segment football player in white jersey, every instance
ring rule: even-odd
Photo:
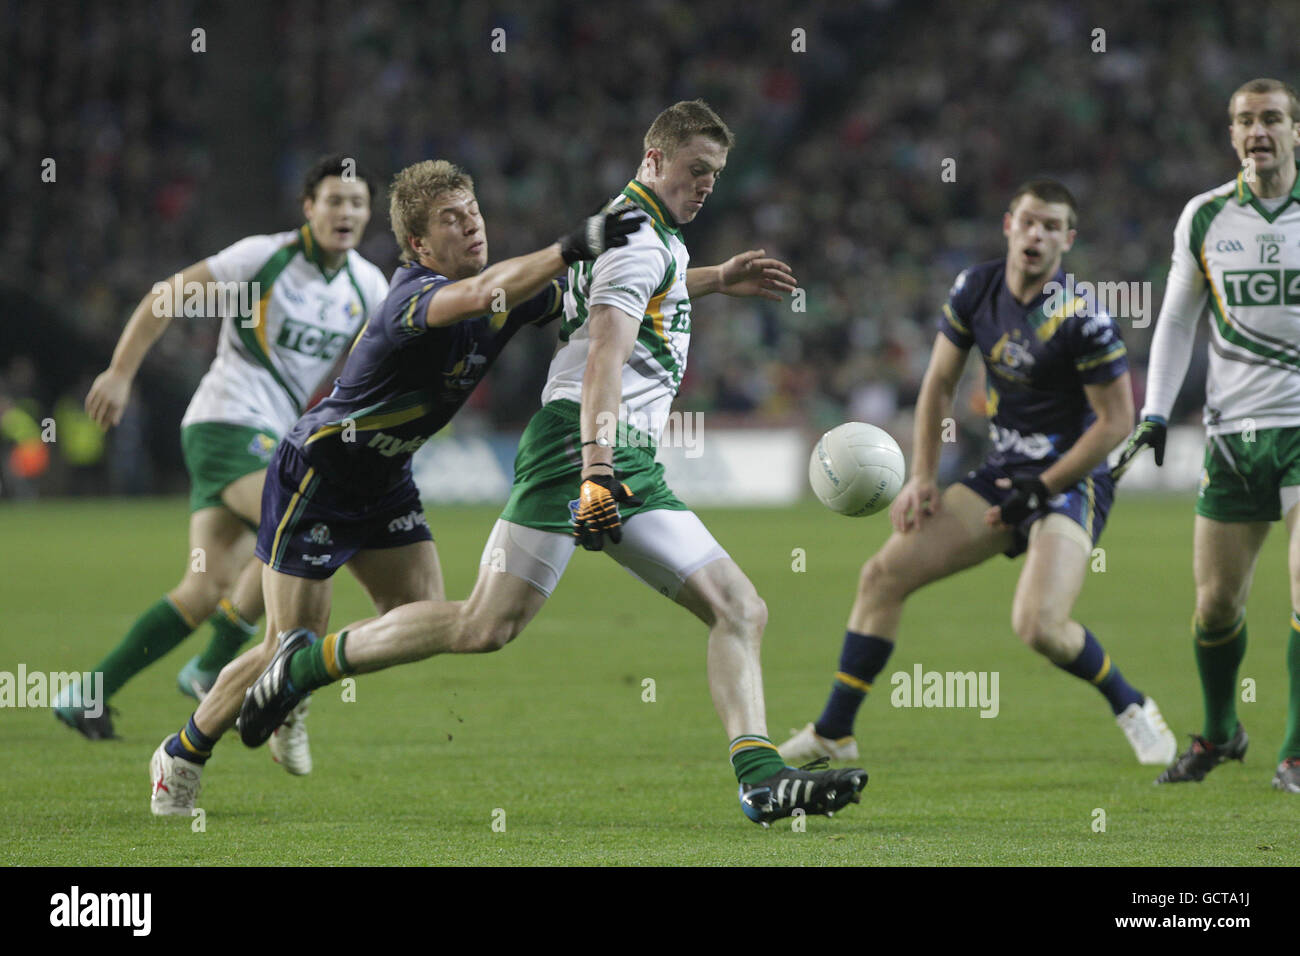
[[[703,101],[680,102],[661,113],[645,135],[643,157],[636,176],[606,208],[638,207],[651,223],[629,237],[627,245],[570,266],[560,344],[550,368],[542,406],[521,437],[511,496],[484,549],[477,583],[467,602],[416,602],[325,637],[320,647],[346,647],[346,670],[337,662],[308,687],[290,684],[291,656],[314,651],[285,644],[244,700],[240,728],[270,727],[308,691],[350,673],[364,673],[442,653],[497,651],[519,634],[553,592],[578,542],[589,550],[605,550],[642,581],[696,615],[709,627],[708,675],[712,699],[727,732],[744,815],[763,824],[795,812],[830,813],[858,799],[867,775],[859,769],[811,772],[788,769],[767,735],[759,650],[768,610],[750,581],[699,521],[667,486],[654,452],[685,367],[693,299],[712,292],[777,299],[795,287],[789,267],[755,249],[715,266],[689,269],[680,226],[696,218],[724,168],[734,138],[724,123]]]
[[[73,688],[55,705],[56,716],[92,740],[112,738],[114,732],[106,702],[127,680],[172,649],[211,615],[216,631],[208,650],[181,670],[181,691],[199,697],[254,630],[263,613],[260,565],[251,555],[259,519],[263,479],[272,452],[388,291],[382,272],[355,251],[369,221],[373,186],[356,172],[355,160],[336,155],[321,158],[306,174],[301,200],[305,223],[296,231],[249,237],[155,285],[136,308],[118,342],[109,368],[96,378],[86,398],[86,411],[104,428],[120,423],[138,367],[174,317],[211,317],[210,305],[216,305],[222,322],[217,355],[193,397],[182,421],[182,448],[191,479],[189,546],[183,579],[138,618],[119,644],[92,670],[104,674],[101,692]],[[303,732],[276,738],[272,750],[291,772],[306,772],[311,766]]]
[[[1197,324],[1208,305],[1211,335],[1204,418],[1208,439],[1196,510],[1194,539],[1195,613],[1193,623],[1195,655],[1202,685],[1205,716],[1203,731],[1158,779],[1158,783],[1199,781],[1220,762],[1243,759],[1249,740],[1235,712],[1238,668],[1247,648],[1245,608],[1259,551],[1272,523],[1283,518],[1290,540],[1291,611],[1287,657],[1290,685],[1288,720],[1272,785],[1285,792],[1300,793],[1300,508],[1300,319],[1300,194],[1295,153],[1300,134],[1300,100],[1292,87],[1273,79],[1255,79],[1241,86],[1229,100],[1230,138],[1243,167],[1236,179],[1191,199],[1178,220],[1167,287],[1152,345],[1143,418],[1121,457],[1121,469],[1145,446],[1153,447],[1157,466],[1163,462],[1167,422],[1190,361]]]

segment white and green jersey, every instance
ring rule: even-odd
[[[217,354],[186,410],[181,426],[205,422],[220,422],[267,430],[280,437],[287,434],[339,357],[349,346],[369,316],[378,310],[387,295],[387,282],[378,268],[350,249],[344,267],[328,275],[320,264],[319,249],[307,224],[296,231],[247,237],[205,260],[217,283],[229,284],[212,297],[222,321]],[[205,306],[197,314],[209,314]]]
[[[607,304],[642,320],[633,351],[623,368],[620,421],[646,434],[656,445],[685,372],[691,327],[691,308],[686,283],[689,254],[674,221],[659,198],[649,188],[634,180],[606,206],[606,212],[630,205],[644,210],[651,220],[629,236],[628,245],[608,250],[593,261],[577,263],[570,267],[559,346],[553,358],[542,395],[542,404],[565,398],[579,404],[590,342],[588,317],[591,306]]]
[[[1185,208],[1175,228],[1172,266],[1152,345],[1144,413],[1168,418],[1190,361],[1197,322],[1208,304],[1211,336],[1204,420],[1209,435],[1235,434],[1244,430],[1300,426],[1300,176],[1290,195],[1273,200],[1256,197],[1240,173],[1235,180],[1197,196]]]

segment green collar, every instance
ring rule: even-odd
[[[622,190],[622,195],[626,196],[636,205],[648,213],[655,225],[672,233],[679,234],[679,227],[661,200],[650,187],[644,185],[634,179]]]
[[[346,254],[341,267],[331,270],[325,267],[323,260],[323,253],[311,230],[310,224],[304,223],[299,232],[299,241],[304,257],[319,269],[328,284],[341,272],[347,269],[347,259]]]
[[[1244,169],[1238,173],[1236,180],[1236,187],[1235,198],[1238,205],[1252,205],[1267,222],[1272,222],[1294,201],[1300,200],[1300,162],[1297,162],[1297,176],[1295,181],[1286,201],[1271,213],[1265,208],[1246,181]]]

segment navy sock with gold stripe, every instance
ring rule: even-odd
[[[1084,627],[1084,645],[1078,656],[1070,664],[1056,664],[1060,668],[1073,675],[1094,684],[1107,700],[1114,714],[1118,715],[1132,704],[1143,704],[1144,696],[1127,682],[1117,667],[1113,666],[1108,655],[1092,633]]]
[[[830,739],[838,739],[852,734],[857,711],[876,678],[886,663],[894,647],[894,642],[878,636],[864,634],[848,630],[845,635],[839,668],[829,697],[821,717],[814,723],[814,730],[819,736]]]
[[[205,764],[217,740],[204,735],[197,727],[192,714],[189,720],[179,733],[168,739],[164,749],[169,754],[200,765]]]

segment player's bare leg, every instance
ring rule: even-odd
[[[1063,515],[1050,514],[1032,524],[1025,561],[1013,600],[1011,620],[1013,628],[1024,644],[1062,667],[1077,658],[1084,645],[1084,628],[1070,616],[1083,584],[1091,551],[1091,541],[1079,525]]]
[[[882,547],[862,568],[857,592],[848,623],[849,630],[893,640],[906,597],[925,585],[976,565],[1008,549],[1013,544],[1010,530],[989,528],[983,521],[989,503],[965,485],[953,484],[942,495],[942,507],[914,530],[894,533]]]
[[[767,608],[751,582],[731,558],[721,558],[694,572],[683,584],[675,600],[709,626],[707,657],[708,680],[713,703],[730,740],[748,734],[767,736],[766,717],[760,659],[761,640],[767,621]]]
[[[1065,671],[1092,684],[1102,693],[1141,764],[1167,765],[1176,754],[1177,744],[1155,701],[1128,683],[1093,633],[1070,616],[1085,579],[1092,550],[1092,537],[1073,519],[1053,512],[1036,521],[1031,528],[1025,565],[1020,575],[1012,608],[1012,627],[1023,642]]]
[[[446,653],[472,653],[498,650],[519,634],[545,603],[547,597],[530,583],[509,573],[482,563],[476,584],[469,598],[460,602],[421,601],[401,606],[379,618],[348,627],[346,643],[347,662],[351,673],[365,673]]]
[[[178,674],[178,686],[182,692],[200,701],[214,683],[221,668],[232,660],[244,643],[257,635],[257,623],[265,612],[261,584],[261,563],[252,556],[252,535],[246,546],[241,543],[239,551],[230,557],[240,568],[231,587],[222,591],[211,613],[212,633],[206,647],[187,661]],[[243,476],[225,487],[220,497],[229,514],[247,525],[257,526],[260,514],[260,502],[265,474],[264,469]]]
[[[1013,537],[1008,529],[991,527],[984,522],[989,503],[966,485],[954,484],[945,489],[935,513],[922,516],[919,523],[905,531],[895,531],[882,547],[863,565],[848,622],[839,667],[821,717],[796,731],[779,748],[788,761],[797,762],[823,756],[838,760],[857,760],[859,751],[851,731],[859,708],[891,654],[906,597],[926,585],[978,564],[1012,547]]]

